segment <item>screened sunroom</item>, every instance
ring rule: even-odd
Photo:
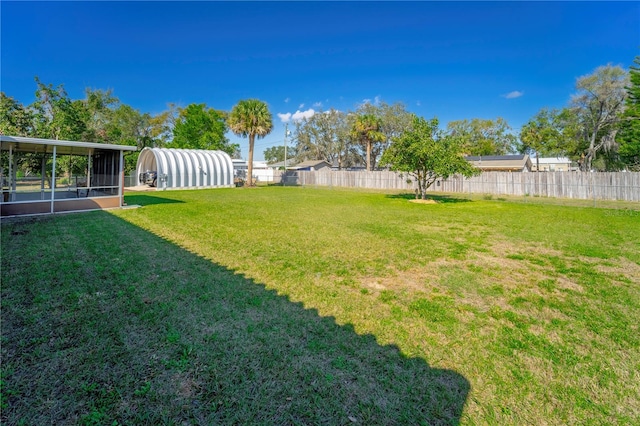
[[[129,146],[84,142],[32,138],[0,135],[0,182],[2,186],[2,196],[0,200],[0,215],[4,216],[38,214],[123,207],[124,154],[136,150],[136,146]]]
[[[136,168],[140,183],[144,183],[142,178],[151,171],[156,179],[149,183],[159,189],[174,189],[232,187],[234,180],[234,170],[231,157],[223,151],[213,150],[174,149],[164,148],[144,148],[139,155]]]

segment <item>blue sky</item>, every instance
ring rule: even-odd
[[[640,3],[636,2],[168,2],[0,2],[1,25],[0,90],[27,105],[34,100],[36,74],[44,83],[63,84],[72,99],[83,98],[84,88],[111,89],[121,101],[143,112],[160,113],[170,101],[182,106],[200,102],[217,109],[230,110],[240,99],[257,98],[267,102],[274,117],[274,130],[268,137],[256,141],[256,158],[261,160],[264,149],[283,142],[284,126],[278,114],[304,114],[326,109],[352,110],[365,101],[403,102],[410,111],[427,118],[437,116],[444,127],[449,120],[504,117],[516,131],[542,107],[564,107],[574,89],[575,79],[608,62],[628,68],[640,51]],[[248,141],[230,134],[229,139],[240,144],[246,158]]]

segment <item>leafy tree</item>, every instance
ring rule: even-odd
[[[382,142],[386,140],[385,134],[381,132],[382,123],[381,119],[372,114],[357,115],[352,126],[351,134],[352,138],[366,148],[366,167],[367,171],[371,171],[373,167],[372,160],[375,161],[375,157],[371,155],[373,145],[377,142]]]
[[[8,97],[4,92],[0,92],[0,134],[18,136],[28,136],[32,131],[34,118],[31,110],[25,107],[18,101],[11,97]]]
[[[40,81],[38,77],[35,77],[36,87],[36,100],[27,108],[32,118],[32,124],[26,136],[36,137],[60,140],[82,140],[88,131],[87,122],[88,112],[81,101],[72,101],[61,84],[55,88],[50,84],[46,85]],[[25,174],[40,173],[44,168],[46,182],[52,187],[50,172],[52,164],[52,159],[50,155],[42,153],[17,153],[16,158],[19,167]],[[56,173],[61,174],[65,171],[72,171],[72,169],[80,169],[82,160],[72,165],[70,157],[59,158],[56,164]]]
[[[461,138],[463,145],[465,154],[470,155],[504,155],[515,150],[517,140],[516,136],[510,133],[512,129],[503,118],[498,117],[494,120],[478,119],[453,121],[448,124],[448,128],[450,133],[455,136]]]
[[[541,156],[568,156],[572,158],[576,157],[575,153],[579,151],[579,143],[576,138],[578,131],[578,126],[577,117],[572,109],[565,108],[561,110],[543,108],[522,127],[519,137],[521,142],[517,149],[520,153],[533,155],[535,153],[536,159]]]
[[[116,120],[115,114],[122,106],[118,98],[114,96],[112,90],[96,90],[88,88],[85,91],[85,99],[80,101],[73,101],[81,115],[82,120],[85,124],[86,129],[80,140],[103,143],[118,143],[117,131],[114,135],[114,120]],[[126,106],[125,108],[133,109],[130,107]]]
[[[337,163],[339,168],[347,167],[355,163],[350,144],[349,133],[350,129],[346,114],[334,109],[325,112],[319,111],[310,118],[306,118],[296,123],[294,138],[296,145],[296,157],[297,161],[314,160],[324,160],[331,164]]]
[[[225,135],[227,129],[225,113],[208,107],[204,104],[191,104],[184,108],[179,110],[178,118],[173,129],[173,140],[171,144],[172,147],[188,149],[221,150],[231,155],[235,151],[235,147],[231,145]]]
[[[362,135],[357,131],[351,133],[352,141],[349,152],[361,156],[363,162],[370,166],[370,169],[375,169],[378,160],[384,151],[390,144],[393,139],[399,136],[410,127],[413,118],[412,114],[407,111],[404,104],[400,103],[388,104],[383,100],[374,104],[367,102],[359,106],[355,113],[347,115],[351,121],[351,128],[356,127],[356,122],[360,116],[375,117],[375,126],[376,130],[371,134],[372,138],[366,142],[363,142]]]
[[[149,118],[149,114],[142,114],[137,110],[128,105],[120,104],[110,115],[109,122],[105,124],[104,128],[106,141],[117,144],[135,146],[140,150],[145,147],[155,145],[149,134],[150,127],[148,122]],[[127,173],[135,169],[139,154],[138,150],[125,156],[125,172]]]
[[[386,137],[384,149],[390,144],[394,138],[398,137],[411,126],[413,118],[413,114],[407,111],[405,105],[399,102],[392,104],[387,104],[384,100],[376,104],[364,103],[359,109],[360,112],[377,116],[380,120],[380,130]]]
[[[282,144],[277,146],[266,148],[264,152],[264,157],[267,163],[274,163],[281,162],[285,160],[285,148]],[[287,145],[287,158],[293,158],[295,155],[295,148]]]
[[[455,174],[460,174],[468,178],[481,172],[463,158],[463,139],[449,134],[443,134],[438,128],[438,119],[434,118],[428,121],[421,117],[414,116],[411,128],[400,136],[394,139],[381,158],[381,163],[396,171],[406,173],[417,181],[418,187],[416,198],[426,199],[426,190],[438,179],[445,179]]]
[[[141,149],[145,147],[165,146],[172,138],[172,131],[178,115],[177,108],[171,104],[166,112],[152,116],[121,103],[111,90],[86,89],[84,99],[71,100],[62,85],[55,87],[43,83],[36,77],[37,92],[35,102],[27,107],[1,92],[0,97],[0,133],[14,135],[132,145]],[[40,154],[16,154],[19,166],[25,174],[40,173],[42,161],[51,162],[49,158]],[[61,156],[57,160],[58,172],[67,171],[74,173],[82,172],[86,167],[86,159]],[[138,152],[125,156],[125,171],[134,170]]]
[[[227,119],[227,123],[232,132],[243,137],[248,137],[249,141],[248,168],[248,179],[246,183],[247,186],[252,186],[253,182],[252,178],[253,164],[254,144],[256,136],[262,138],[270,133],[273,127],[272,115],[268,108],[267,104],[257,99],[240,100],[237,105],[234,106]]]
[[[633,169],[640,169],[640,57],[636,57],[634,61],[637,66],[631,66],[629,71],[630,83],[626,89],[627,93],[627,97],[625,103],[625,110],[621,117],[620,128],[616,139],[619,144],[619,153],[623,161]]]
[[[81,103],[75,103],[70,100],[62,84],[55,88],[50,84],[45,86],[36,76],[35,80],[37,85],[36,96],[36,101],[30,106],[34,112],[34,127],[32,136],[53,139],[81,140],[87,129],[87,125],[85,121],[86,115]]]
[[[521,128],[520,137],[521,144],[517,147],[519,152],[525,154],[531,154],[535,153],[539,155],[546,156],[565,155],[565,144],[563,140],[563,127],[560,118],[560,111],[543,108]]]
[[[148,134],[151,139],[151,144],[147,144],[144,146],[163,147],[169,144],[173,138],[173,128],[175,125],[177,115],[178,115],[177,108],[174,104],[170,103],[167,110],[153,116],[147,113],[145,113],[148,117]]]
[[[571,98],[571,108],[578,119],[578,131],[576,136],[580,143],[580,157],[578,161],[582,170],[587,171],[592,170],[592,164],[598,153],[602,151],[610,151],[615,149],[615,141],[622,111],[623,112],[626,95],[625,87],[630,80],[625,70],[618,66],[607,65],[598,67],[593,73],[578,78],[576,85],[577,93]]]
[[[618,170],[621,166],[620,158],[626,151],[618,152],[618,143],[625,145],[624,132],[625,120],[621,119],[626,95],[624,87],[629,80],[625,71],[617,66],[608,65],[599,67],[591,74],[578,78],[576,84],[578,91],[572,98],[568,107],[561,110],[553,110],[543,109],[524,125],[520,134],[521,143],[518,148],[521,153],[534,151],[547,155],[566,155],[578,163],[582,171],[595,170]],[[632,147],[635,138],[631,137],[630,142]],[[622,157],[623,160],[630,161],[630,157]]]
[[[123,104],[116,109],[111,116],[107,127],[108,139],[113,143],[134,146],[141,148],[145,147],[149,142],[146,138],[148,127],[147,121],[149,117],[128,105]]]

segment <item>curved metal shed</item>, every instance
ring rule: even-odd
[[[180,149],[158,148],[144,148],[138,157],[136,169],[138,177],[142,173],[148,171],[157,171],[157,189],[163,189],[194,188],[233,187],[233,165],[230,156],[222,151]]]

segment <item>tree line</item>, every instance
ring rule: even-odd
[[[533,158],[550,156],[569,157],[584,171],[592,170],[611,171],[628,169],[633,170],[640,169],[640,107],[638,103],[640,96],[640,59],[636,59],[629,72],[618,66],[607,65],[599,67],[590,74],[577,78],[575,91],[565,108],[559,109],[543,108],[528,121],[517,135],[504,118],[487,119],[475,118],[449,122],[445,130],[438,130],[434,133],[456,139],[461,154],[473,156],[502,155],[513,153],[530,154]],[[365,103],[352,112],[344,112],[335,110],[323,111],[297,122],[293,139],[294,145],[288,156],[300,161],[315,159],[324,160],[339,168],[366,166],[367,170],[375,169],[383,155],[404,133],[410,132],[415,121],[413,116],[400,102],[392,105],[382,102],[374,104]],[[264,153],[267,160],[282,161],[285,150],[274,148]],[[438,126],[437,121],[429,121],[427,126],[420,124],[424,131]]]
[[[504,118],[487,119],[475,118],[449,122],[445,129],[440,129],[437,119],[425,120],[409,112],[403,104],[381,102],[360,104],[354,111],[320,111],[295,123],[291,147],[287,148],[287,157],[299,162],[307,160],[324,160],[339,168],[361,167],[371,170],[381,167],[393,168],[401,158],[409,159],[399,150],[416,153],[427,148],[440,149],[442,144],[456,150],[456,155],[502,155],[510,153],[526,153],[533,156],[566,156],[576,162],[582,170],[640,170],[640,59],[636,58],[628,72],[619,66],[606,65],[597,68],[590,74],[577,78],[575,90],[566,107],[559,109],[543,108],[528,121],[517,135]],[[253,166],[254,140],[268,135],[273,130],[273,120],[267,104],[257,99],[241,100],[228,112],[211,108],[204,104],[191,104],[183,108],[170,103],[165,111],[154,115],[142,112],[121,102],[110,90],[86,89],[84,99],[71,100],[62,85],[55,87],[36,78],[35,102],[26,106],[2,92],[0,96],[0,130],[2,134],[130,145],[139,147],[164,147],[221,150],[236,158],[240,156],[239,144],[231,144],[226,135],[230,131],[249,140],[249,167]],[[267,162],[283,161],[285,147],[270,147],[264,153]],[[138,155],[127,156],[126,171],[134,170]],[[407,138],[423,146],[409,147]],[[451,159],[449,153],[440,157]]]
[[[406,110],[405,106],[400,103],[388,104],[384,102],[364,103],[354,111],[345,112],[332,109],[315,113],[312,117],[303,119],[297,122],[293,136],[294,145],[287,154],[298,161],[313,160],[324,160],[340,169],[346,168],[361,167],[370,170],[377,169],[384,152],[401,136],[412,129],[414,114]],[[512,129],[504,118],[480,119],[462,120],[450,122],[447,127],[447,133],[460,139],[462,153],[469,155],[503,155],[514,151],[517,147],[517,137],[511,133]],[[266,161],[281,161],[285,150],[272,148],[265,152]]]
[[[141,111],[123,103],[113,94],[112,90],[85,89],[84,98],[74,100],[69,97],[63,85],[55,86],[41,82],[36,76],[35,102],[25,105],[1,91],[0,96],[0,134],[51,139],[115,144],[135,146],[140,150],[146,147],[164,147],[198,149],[215,149],[224,151],[233,156],[239,157],[239,145],[230,143],[226,135],[228,129],[226,112],[207,107],[205,104],[192,104],[182,108],[170,103],[166,110],[154,115]],[[126,156],[126,172],[135,169],[137,158],[136,154]]]
[[[543,108],[522,127],[520,134],[520,152],[537,154],[543,156],[567,156],[577,163],[582,171],[599,170],[599,171],[640,170],[640,57],[636,57],[634,63],[628,72],[619,66],[606,65],[596,68],[592,73],[578,78],[576,82],[576,91],[571,97],[566,107],[559,109]]]

